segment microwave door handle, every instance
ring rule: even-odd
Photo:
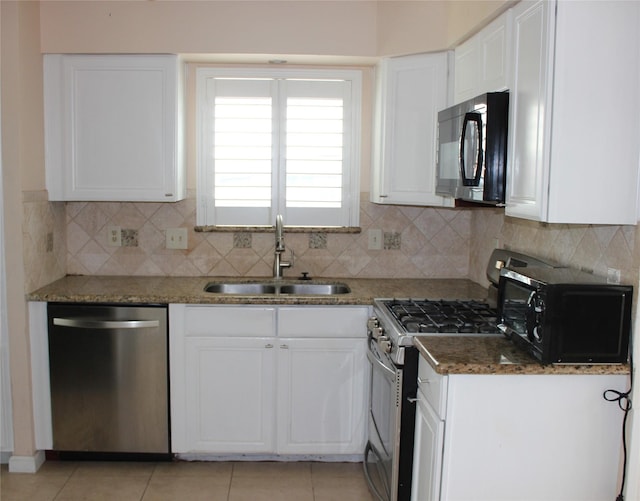
[[[459,156],[460,160],[460,169],[462,182],[464,186],[478,186],[481,176],[483,161],[483,155],[482,146],[483,142],[482,131],[482,118],[481,114],[473,112],[469,112],[465,114],[463,122],[461,135]],[[473,179],[468,178],[466,174],[465,161],[465,149],[467,126],[468,122],[474,122],[477,129],[478,136],[477,149],[477,167],[475,170]]]

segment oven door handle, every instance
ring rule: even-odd
[[[394,381],[396,377],[396,372],[392,369],[388,367],[381,361],[374,357],[371,351],[369,349],[367,352],[367,357],[372,364],[383,370],[389,378],[390,377]]]

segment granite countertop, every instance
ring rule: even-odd
[[[210,282],[227,282],[238,283],[254,281],[271,281],[270,277],[243,278],[211,277],[67,276],[26,295],[28,301],[61,302],[145,303],[234,304],[307,304],[330,305],[371,305],[374,298],[482,299],[486,298],[487,290],[478,284],[467,279],[379,279],[331,278],[306,281],[303,283],[346,283],[351,289],[350,293],[330,296],[256,295],[235,295],[204,292],[204,286]],[[286,278],[281,283],[299,283],[303,281]]]
[[[414,338],[414,343],[421,354],[439,374],[447,375],[478,374],[501,374],[506,375],[525,374],[578,374],[582,375],[591,374],[599,375],[606,374],[629,374],[629,366],[625,364],[579,365],[542,365],[534,358],[505,338],[498,336],[458,336],[428,337],[423,336]]]

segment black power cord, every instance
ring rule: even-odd
[[[603,396],[604,399],[610,402],[617,402],[620,408],[624,413],[622,424],[623,465],[622,477],[620,491],[615,501],[624,501],[624,490],[626,478],[627,450],[626,427],[627,418],[632,407],[632,402],[630,396],[632,391],[633,379],[633,361],[631,356],[629,363],[630,367],[630,383],[629,388],[626,392],[622,392],[611,389],[604,391]]]

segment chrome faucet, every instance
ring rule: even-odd
[[[294,262],[294,254],[292,249],[291,251],[291,257],[290,261],[282,261],[282,255],[285,251],[285,247],[283,231],[283,219],[281,214],[276,215],[275,234],[275,252],[273,270],[273,279],[279,279],[283,278],[283,269],[292,267]]]

